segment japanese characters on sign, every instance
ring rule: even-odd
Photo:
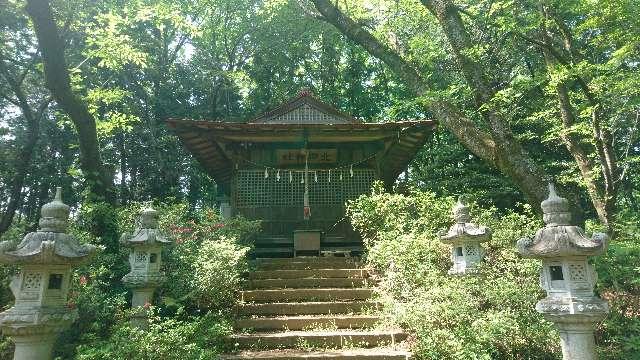
[[[278,165],[305,165],[305,156],[299,149],[292,149],[290,150],[276,150],[277,160]],[[337,149],[308,149],[308,162],[311,163],[320,164],[335,163],[337,159]]]

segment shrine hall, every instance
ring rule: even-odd
[[[374,180],[381,180],[387,189],[391,189],[399,175],[405,171],[409,163],[425,143],[436,125],[430,120],[373,123],[354,118],[319,100],[310,91],[301,91],[296,97],[246,122],[228,122],[182,119],[169,119],[168,124],[190,153],[197,159],[216,182],[221,201],[221,211],[224,216],[242,215],[247,218],[261,220],[262,232],[255,245],[254,257],[289,257],[312,252],[318,254],[358,255],[362,250],[361,238],[354,232],[345,216],[346,202],[370,191]]]

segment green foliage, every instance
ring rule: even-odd
[[[640,355],[640,244],[637,237],[640,232],[638,214],[624,212],[617,218],[616,228],[618,235],[615,241],[610,244],[607,253],[594,259],[594,265],[598,273],[598,291],[602,297],[609,301],[611,312],[598,329],[597,339],[603,345],[600,350],[600,357],[606,359],[636,359],[630,354]]]
[[[235,302],[235,292],[242,287],[242,275],[249,269],[246,256],[250,248],[243,246],[239,246],[236,239],[225,236],[205,239],[199,249],[194,267],[194,286],[198,303],[202,306],[209,307],[223,307],[227,308]]]
[[[186,203],[157,203],[153,205],[160,213],[160,228],[174,241],[174,246],[165,248],[163,268],[168,280],[159,290],[153,320],[148,333],[130,328],[128,324],[129,293],[120,280],[130,270],[128,261],[129,249],[121,246],[117,240],[122,231],[132,232],[141,209],[149,204],[133,203],[117,209],[102,203],[84,203],[77,214],[77,221],[72,221],[68,231],[81,243],[104,245],[90,262],[74,271],[68,306],[78,310],[79,318],[75,325],[61,335],[56,346],[56,356],[65,359],[144,359],[148,358],[179,359],[211,359],[221,346],[221,337],[231,330],[227,319],[235,299],[235,292],[239,287],[247,267],[246,255],[260,226],[259,222],[238,218],[223,221],[215,210],[208,208],[191,211]],[[7,286],[15,268],[2,266],[0,274],[0,293],[3,307],[11,306],[13,298]],[[3,235],[3,240],[19,242],[25,229],[23,224],[19,223]],[[0,354],[13,352],[11,343],[0,337]]]
[[[79,346],[77,360],[124,360],[133,359],[200,360],[216,358],[217,350],[221,343],[215,341],[230,332],[230,327],[227,321],[221,317],[210,313],[200,317],[186,317],[182,319],[162,319],[157,316],[153,317],[148,329],[142,330],[135,328],[124,322],[115,328],[111,337],[97,341],[89,345]]]
[[[515,251],[515,241],[524,236],[530,236],[542,225],[528,206],[501,212],[494,208],[484,209],[472,206],[472,214],[476,222],[493,228],[492,240],[486,244],[487,254],[476,276],[455,277],[446,275],[450,264],[450,248],[439,241],[439,232],[451,225],[450,210],[453,203],[451,198],[438,198],[432,193],[413,190],[407,195],[384,193],[378,184],[371,195],[363,196],[349,204],[348,211],[353,225],[363,235],[367,249],[367,264],[379,273],[381,279],[377,292],[391,321],[411,330],[416,336],[413,346],[418,359],[561,359],[558,332],[535,311],[535,302],[545,294],[538,286],[539,261],[521,258]],[[612,313],[603,324],[597,335],[604,359],[628,358],[637,351],[639,321],[629,315],[636,313],[631,302],[634,297],[622,296],[624,306],[612,301]],[[601,276],[600,291],[611,292],[621,296],[612,285],[617,281],[624,281],[625,294],[637,294],[637,279],[638,247],[629,248],[615,243],[607,254],[597,259],[596,266]]]
[[[206,309],[225,309],[234,303],[234,294],[241,282],[241,276],[247,269],[246,255],[250,248],[252,239],[259,230],[259,222],[236,217],[223,222],[219,214],[211,209],[203,209],[197,213],[195,219],[169,223],[161,220],[161,226],[165,228],[176,244],[165,258],[166,273],[168,277],[167,284],[163,290],[162,295],[167,304],[181,303],[185,306]],[[187,206],[183,204],[183,210]]]

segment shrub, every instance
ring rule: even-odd
[[[234,293],[240,286],[243,274],[247,269],[246,255],[250,249],[251,241],[260,229],[260,222],[250,221],[238,216],[223,222],[219,214],[212,209],[204,209],[198,213],[196,219],[171,224],[163,223],[176,244],[167,255],[165,266],[168,279],[162,293],[165,302],[182,304],[188,308],[197,308],[201,310],[212,310],[228,308],[234,303]]]
[[[377,292],[391,321],[408,329],[416,335],[413,344],[414,355],[420,359],[556,359],[560,357],[558,334],[534,309],[534,303],[543,295],[538,286],[539,262],[520,258],[515,252],[514,243],[520,237],[532,233],[540,224],[527,207],[523,207],[520,213],[512,212],[501,214],[495,209],[484,210],[472,208],[475,220],[494,229],[493,239],[487,247],[486,261],[480,268],[477,276],[456,277],[448,276],[450,249],[439,241],[438,232],[451,224],[450,211],[454,199],[440,199],[431,193],[415,191],[406,196],[384,193],[378,185],[371,195],[361,197],[348,205],[348,213],[355,228],[362,233],[367,247],[367,263],[381,275]]]
[[[187,317],[183,319],[162,319],[157,316],[153,317],[148,329],[142,330],[132,327],[126,322],[122,322],[115,329],[111,337],[101,340],[97,340],[89,345],[83,345],[78,348],[77,360],[123,360],[134,359],[195,360],[212,359],[219,352],[221,344],[215,340],[219,339],[230,332],[229,322],[222,317],[210,313],[199,317]]]
[[[243,280],[242,275],[249,269],[246,256],[250,248],[238,245],[236,238],[223,235],[216,239],[206,239],[199,249],[197,258],[194,264],[194,273],[193,280],[198,302],[201,307],[214,308],[230,308],[235,300],[235,291],[239,289]]]
[[[186,203],[171,204],[161,203],[154,204],[160,215],[160,226],[174,240],[175,246],[167,247],[163,255],[165,272],[169,280],[158,290],[160,301],[156,301],[156,315],[148,333],[129,328],[127,315],[129,305],[127,301],[127,290],[120,280],[129,270],[128,255],[129,249],[120,246],[117,240],[123,231],[131,232],[135,226],[140,210],[145,204],[133,203],[125,207],[114,208],[105,204],[86,203],[81,206],[76,218],[70,221],[69,231],[82,243],[100,244],[104,247],[89,263],[75,270],[69,297],[69,306],[78,308],[80,319],[59,337],[55,355],[59,358],[102,359],[154,358],[171,359],[207,359],[217,352],[221,336],[229,331],[228,312],[211,310],[230,308],[234,300],[233,296],[246,269],[246,255],[253,238],[259,229],[259,223],[241,218],[235,218],[223,222],[218,213],[209,208],[190,211]],[[13,299],[7,286],[15,268],[3,267],[0,272],[0,299],[3,307],[10,307]],[[17,224],[1,239],[19,242],[26,230],[25,224]],[[14,347],[6,338],[0,336],[0,358],[10,358]]]
[[[600,345],[600,358],[605,359],[640,359],[640,244],[637,239],[640,232],[640,215],[623,211],[618,216],[615,226],[617,235],[610,245],[607,253],[594,259],[594,264],[598,273],[599,279],[597,289],[603,298],[608,299],[611,309],[610,314],[600,325],[595,337]]]

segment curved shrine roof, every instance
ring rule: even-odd
[[[385,144],[381,158],[382,180],[388,184],[393,182],[424,144],[437,123],[430,120],[372,123],[361,122],[316,99],[308,92],[303,91],[295,98],[272,110],[267,112],[248,122],[243,123],[182,119],[168,119],[167,124],[180,139],[184,145],[219,184],[228,185],[232,177],[234,160],[226,148],[226,144],[235,142],[266,143],[276,142],[293,143],[303,143],[307,141],[311,143],[352,142],[372,142],[379,141]]]

